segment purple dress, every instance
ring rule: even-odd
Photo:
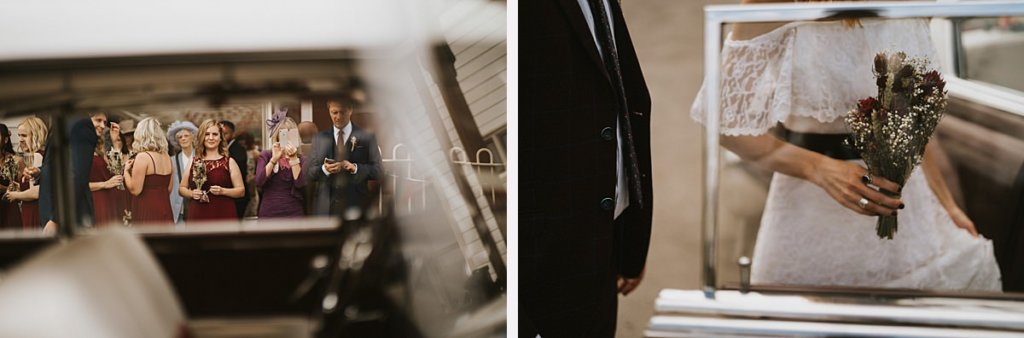
[[[267,176],[265,168],[272,157],[272,150],[265,150],[260,155],[257,162],[255,184],[262,192],[261,200],[258,215],[261,218],[290,217],[303,217],[305,174],[301,169],[297,180],[293,178],[292,168],[284,156],[280,159],[277,172]],[[305,163],[304,159],[300,156],[300,169]]]

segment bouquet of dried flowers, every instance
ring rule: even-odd
[[[199,201],[205,203],[210,201],[205,190],[202,190],[203,185],[206,183],[207,177],[206,168],[203,160],[198,158],[193,161],[192,174],[192,180],[195,184],[196,188],[201,190],[203,194]]]
[[[113,175],[122,175],[124,171],[124,155],[120,152],[116,150],[112,150],[107,153],[106,160],[107,168],[109,172]],[[117,189],[124,190],[123,182],[118,185]]]
[[[124,226],[131,226],[132,218],[132,213],[130,210],[124,209],[123,212],[122,219]]]
[[[14,156],[8,156],[0,165],[0,177],[1,177],[8,182],[7,190],[12,191],[16,191],[20,189],[18,181],[19,172],[19,168]]]
[[[907,180],[915,167],[921,163],[926,146],[944,112],[946,105],[945,83],[938,71],[927,69],[928,61],[922,58],[908,58],[904,52],[889,55],[882,53],[875,55],[873,71],[878,89],[878,97],[869,97],[859,101],[855,108],[848,113],[845,120],[853,133],[847,143],[859,152],[871,175],[883,177],[902,186]],[[897,229],[897,216],[883,215],[878,218],[876,230],[880,238],[892,239]],[[897,197],[899,192],[885,192]]]

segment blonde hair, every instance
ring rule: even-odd
[[[46,141],[48,133],[48,130],[43,120],[35,116],[28,117],[19,124],[19,129],[22,125],[26,127],[29,136],[26,142],[29,149],[22,149],[23,152],[30,153],[35,153],[45,149]]]
[[[285,117],[283,121],[277,125],[273,131],[271,131],[271,145],[275,142],[280,142],[279,137],[280,139],[280,130],[285,129],[297,130],[298,126],[293,119],[289,117]],[[296,149],[298,150],[298,145],[296,145]],[[300,140],[301,143],[301,137]]]
[[[225,139],[220,127],[219,121],[212,119],[207,119],[202,122],[198,130],[195,134],[194,142],[193,146],[196,152],[196,156],[200,156],[197,158],[204,158],[207,151],[204,140],[206,131],[211,127],[216,127],[220,136],[220,144],[218,148],[218,153],[223,156],[227,156],[226,144]]]
[[[152,151],[163,153],[167,153],[168,148],[168,144],[165,136],[165,132],[158,121],[153,118],[145,118],[138,124],[134,133],[134,139],[133,150],[137,153]]]

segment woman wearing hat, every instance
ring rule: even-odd
[[[171,205],[175,223],[179,223],[184,222],[185,209],[188,203],[178,192],[182,175],[186,171],[191,167],[195,151],[194,144],[194,136],[198,129],[192,122],[186,121],[175,121],[170,126],[168,130],[168,139],[174,150],[175,154],[172,158],[173,172],[173,187],[170,193]]]
[[[271,149],[263,151],[259,156],[256,167],[256,185],[262,192],[261,203],[258,213],[259,219],[278,217],[304,217],[304,198],[305,176],[302,169],[304,162],[298,150],[300,143],[295,140],[288,140],[281,131],[289,131],[297,134],[298,125],[290,118],[278,114],[268,121],[268,126],[271,131]]]

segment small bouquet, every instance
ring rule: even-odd
[[[20,190],[20,185],[18,182],[19,170],[17,162],[14,156],[8,156],[0,165],[0,177],[1,177],[8,182],[7,191],[15,191]]]
[[[878,89],[877,97],[869,97],[859,101],[856,107],[848,113],[845,120],[853,133],[847,143],[859,152],[871,175],[883,177],[902,186],[907,180],[915,167],[921,163],[926,146],[944,112],[946,105],[945,82],[937,70],[927,70],[928,60],[920,58],[908,58],[905,53],[900,52],[890,55],[882,53],[875,56],[873,71]],[[880,238],[892,239],[897,229],[897,216],[883,215],[878,218],[876,230]]]
[[[107,153],[106,160],[107,168],[109,172],[113,175],[122,175],[124,171],[124,157],[122,153],[116,150],[112,150]],[[117,187],[118,190],[124,190],[124,186],[122,181]]]
[[[130,210],[126,209],[124,211],[123,209],[122,221],[125,227],[126,226],[131,226],[132,218],[132,213]]]
[[[193,161],[192,176],[192,180],[195,184],[197,189],[201,190],[203,194],[200,199],[200,202],[204,203],[209,202],[209,199],[206,191],[201,189],[206,182],[207,178],[206,168],[204,164],[202,159],[196,159]]]

